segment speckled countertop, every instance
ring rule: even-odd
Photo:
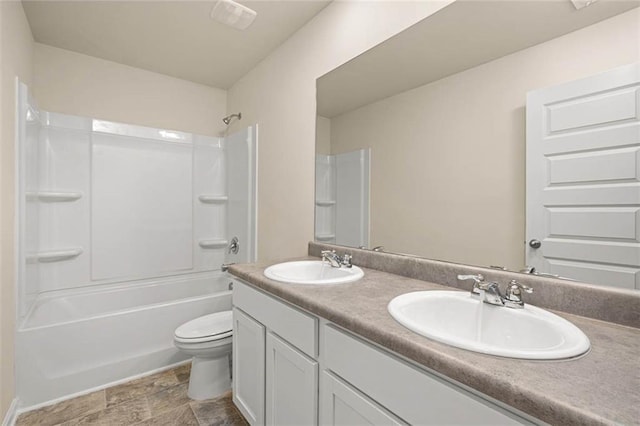
[[[394,320],[386,310],[389,301],[400,294],[421,290],[453,290],[449,287],[365,268],[365,277],[357,282],[330,286],[315,286],[280,283],[267,278],[262,274],[267,264],[231,265],[229,272],[257,287],[438,372],[548,423],[557,425],[616,424],[640,424],[640,329],[615,324],[560,312],[555,312],[578,326],[591,340],[591,351],[579,359],[563,361],[534,361],[503,358],[471,352],[434,341],[409,331]]]

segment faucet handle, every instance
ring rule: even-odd
[[[336,251],[334,250],[322,250],[320,253],[320,258],[321,256],[323,260],[329,260],[330,257],[335,257],[336,255]]]
[[[479,290],[487,290],[490,284],[494,283],[489,283],[484,281],[484,276],[481,274],[477,274],[475,275],[458,275],[457,277],[459,281],[473,280],[474,284],[472,290],[471,289],[472,294],[479,294]]]
[[[480,274],[475,274],[477,275],[458,275],[457,278],[458,280],[463,281],[469,280],[473,280],[475,285],[478,285],[484,282],[484,276]]]
[[[530,287],[521,283],[514,279],[512,279],[509,284],[507,288],[507,294],[511,291],[516,291],[520,292],[522,290],[526,292],[527,293],[532,293],[534,289]]]
[[[516,279],[511,280],[506,289],[504,298],[506,303],[507,301],[511,305],[518,305],[514,307],[523,307],[524,303],[522,299],[522,291],[529,293],[529,294],[533,292],[533,288],[523,284],[519,283]]]

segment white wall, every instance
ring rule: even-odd
[[[371,188],[371,245],[385,245],[386,250],[417,254],[428,257],[482,265],[500,265],[515,269],[524,267],[525,211],[525,105],[527,91],[577,79],[640,60],[640,9],[635,9],[578,31],[341,115],[331,120],[331,154],[372,147]]]
[[[15,302],[14,277],[15,279],[14,228],[15,166],[14,162],[15,148],[15,76],[29,84],[32,78],[33,39],[21,3],[16,1],[0,1],[0,154],[0,231],[0,394],[0,419],[4,417],[15,395],[14,358]]]
[[[152,127],[164,128],[217,137],[226,127],[221,120],[226,114],[226,91],[101,59],[37,43],[34,54],[34,71],[33,94],[40,108],[49,111],[85,116]]]
[[[332,3],[236,83],[228,92],[228,111],[242,111],[244,119],[234,126],[257,122],[259,126],[258,185],[258,255],[260,260],[274,260],[306,254],[308,241],[314,238],[314,175],[316,106],[315,91],[315,79],[438,10],[452,1],[446,1],[412,2],[341,1]]]

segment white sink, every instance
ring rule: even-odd
[[[522,309],[515,309],[487,304],[471,297],[470,293],[455,291],[420,291],[401,295],[393,299],[388,306],[388,310],[394,319],[407,328],[426,337],[457,347],[481,353],[515,358],[547,360],[569,358],[584,354],[590,347],[590,342],[586,335],[570,322],[552,313],[528,304]]]
[[[266,277],[277,281],[298,284],[320,284],[324,285],[348,283],[358,280],[364,276],[364,272],[355,265],[350,268],[344,267],[337,268],[331,267],[328,263],[321,261],[295,261],[282,263],[270,266],[263,272]]]

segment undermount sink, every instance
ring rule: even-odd
[[[388,310],[394,319],[407,328],[428,338],[460,348],[482,353],[514,358],[546,360],[571,358],[585,353],[590,347],[589,339],[581,330],[568,321],[548,311],[526,304],[522,310],[487,304],[475,299],[468,293],[456,291],[420,291],[401,295],[393,299],[388,306]]]
[[[267,278],[282,282],[298,284],[320,284],[324,285],[350,283],[364,277],[364,272],[356,266],[335,268],[323,261],[294,261],[273,265],[265,269],[264,274]]]

